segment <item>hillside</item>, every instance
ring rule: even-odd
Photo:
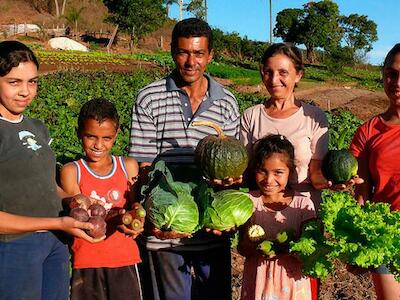
[[[55,26],[64,24],[67,25],[67,21],[63,18],[58,20],[55,16],[55,9],[52,4],[49,8],[52,12],[52,14],[46,12],[47,7],[36,10],[32,3],[35,1],[19,0],[1,0],[0,3],[0,24],[30,23],[43,25],[48,28]],[[104,18],[107,14],[107,9],[99,0],[68,0],[64,13],[68,13],[72,6],[78,9],[83,8],[82,14],[78,24],[79,27],[94,31],[104,30],[103,31],[111,30],[112,26],[103,22]]]
[[[55,8],[53,4],[48,7],[44,7],[41,9],[34,9],[33,1],[23,0],[0,0],[0,25],[23,24],[37,24],[47,29],[65,26],[69,26],[74,29],[74,24],[69,24],[65,18],[56,19],[55,14]],[[91,33],[104,33],[104,36],[110,36],[114,28],[112,24],[104,22],[104,18],[107,16],[108,10],[99,0],[68,0],[65,10],[66,15],[72,7],[78,9],[83,8],[81,15],[78,22],[78,30],[80,35],[86,32]],[[151,34],[139,42],[139,49],[147,51],[152,51],[158,49],[169,50],[170,38],[171,33],[174,22],[170,21],[162,28]],[[119,43],[116,50],[117,53],[127,52],[127,38],[123,34],[119,33]],[[51,11],[51,14],[46,11],[47,9]]]

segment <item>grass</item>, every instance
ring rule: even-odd
[[[330,73],[326,67],[319,65],[307,65],[305,71],[304,79],[308,80],[311,82],[331,82],[346,83],[373,90],[383,90],[381,79],[381,73],[379,67],[371,67],[367,69],[358,68],[352,67],[344,67],[343,73],[335,74]]]
[[[209,64],[207,70],[210,74],[210,75],[221,78],[228,79],[232,80],[235,84],[246,85],[258,85],[261,81],[259,72],[255,70],[250,69],[246,69],[242,67],[233,66],[222,63],[212,62],[214,63]]]

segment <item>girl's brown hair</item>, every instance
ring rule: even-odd
[[[0,78],[6,75],[10,72],[12,68],[17,67],[22,62],[33,62],[39,69],[39,64],[37,59],[32,50],[22,43],[17,41],[4,41],[0,43]]]

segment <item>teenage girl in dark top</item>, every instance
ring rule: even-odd
[[[51,140],[47,129],[41,121],[24,116],[23,112],[31,103],[37,92],[38,71],[38,62],[32,51],[22,43],[14,41],[0,42],[0,294],[2,299],[68,299],[69,287],[69,255],[67,246],[58,239],[54,231],[61,230],[73,235],[81,237],[91,242],[96,242],[82,230],[92,228],[91,224],[77,221],[69,217],[58,217],[61,210],[61,197],[68,197],[57,185],[55,179],[56,163],[54,155],[49,146]]]

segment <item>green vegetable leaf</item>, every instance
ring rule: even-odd
[[[158,161],[154,167],[154,169],[150,174],[150,183],[143,190],[146,196],[145,205],[148,215],[148,219],[158,228],[165,231],[170,230],[174,230],[179,232],[190,233],[194,232],[198,228],[199,220],[199,213],[196,202],[191,194],[194,186],[193,184],[174,181],[170,172],[163,161]]]
[[[228,189],[211,194],[211,203],[208,203],[206,210],[205,208],[204,222],[204,226],[213,229],[224,230],[244,224],[251,216],[253,212],[253,203],[248,194],[235,190]]]

